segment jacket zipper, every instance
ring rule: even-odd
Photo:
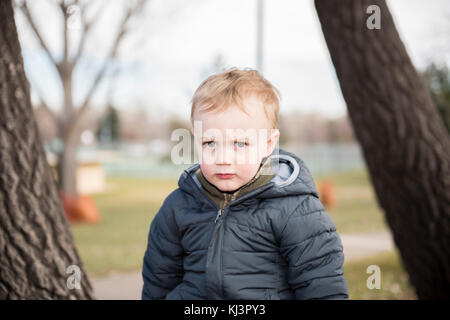
[[[223,221],[219,218],[222,216],[224,209],[219,209],[216,217],[214,222],[215,226],[211,240],[208,250],[207,261],[207,268],[211,261],[210,261],[212,252],[210,251],[213,246],[213,244],[217,242],[217,235],[219,231],[220,225]],[[220,252],[218,255],[219,274],[218,279],[219,283],[217,285],[218,287],[221,291],[222,296],[224,295],[223,290],[222,269],[222,257]],[[221,243],[219,244],[215,244],[221,247]]]
[[[223,212],[223,209],[219,209],[218,213],[214,222],[215,223],[217,223],[218,220],[221,216]]]
[[[226,206],[222,209],[219,208],[218,212],[214,221],[215,225],[215,226],[210,244],[208,249],[212,247],[212,245],[216,240],[217,232],[221,223],[217,224],[218,221],[221,222],[221,218],[223,213],[225,210],[225,208],[230,206],[236,199],[233,198]],[[219,288],[220,288],[222,292],[222,296],[225,297],[224,292],[223,284],[223,280],[222,275],[223,277],[222,268],[221,253],[219,253],[219,274],[221,275],[219,278]],[[204,191],[199,188],[196,184],[194,180],[193,182],[194,184],[207,199],[207,200],[215,206],[218,207],[204,192]],[[207,267],[209,264],[210,257],[209,254],[210,254],[209,249],[208,251],[207,260]],[[187,175],[192,181],[193,179],[188,173]],[[249,193],[249,194],[253,193],[256,189]],[[220,248],[223,244],[219,244]]]

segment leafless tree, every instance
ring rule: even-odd
[[[54,2],[60,12],[64,27],[61,33],[63,46],[63,54],[59,60],[55,58],[56,54],[52,53],[42,32],[39,28],[29,4],[30,0],[16,1],[17,8],[24,16],[40,46],[56,69],[63,89],[63,107],[61,112],[54,112],[57,108],[49,106],[40,92],[36,90],[42,105],[51,116],[58,128],[58,135],[62,143],[63,147],[59,154],[58,171],[59,188],[63,194],[77,195],[76,182],[76,153],[80,143],[80,136],[83,130],[83,118],[89,113],[91,100],[99,85],[105,78],[112,67],[112,63],[117,56],[120,44],[130,31],[130,24],[143,10],[146,0],[137,0],[128,2],[116,33],[113,37],[111,45],[86,95],[80,104],[75,105],[73,97],[73,85],[74,71],[77,67],[83,55],[88,39],[91,35],[106,6],[111,2],[103,1],[100,6],[94,7],[99,1],[58,0]],[[71,41],[70,27],[72,16],[74,10],[76,10],[80,23],[81,35],[76,48],[69,48]],[[94,14],[87,14],[95,9]]]

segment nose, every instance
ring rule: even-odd
[[[216,164],[231,164],[233,163],[232,158],[233,160],[233,154],[234,150],[230,148],[224,147],[220,148],[217,148],[215,154],[216,157],[215,158]]]

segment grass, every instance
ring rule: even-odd
[[[109,178],[107,181],[108,189],[105,193],[93,196],[95,202],[101,214],[102,221],[98,224],[91,225],[85,224],[73,224],[71,228],[75,239],[76,244],[86,268],[91,275],[96,276],[103,275],[114,270],[133,270],[141,268],[143,255],[147,244],[147,237],[151,221],[161,205],[161,201],[176,187],[176,180],[150,180],[134,178]]]
[[[117,178],[107,178],[108,189],[103,193],[92,196],[101,214],[102,221],[98,224],[91,225],[85,224],[72,224],[71,228],[79,251],[89,275],[93,277],[105,275],[112,271],[123,271],[140,270],[142,266],[142,260],[147,243],[147,237],[151,221],[167,195],[177,187],[177,180],[126,178]],[[334,185],[337,199],[337,207],[326,209],[335,223],[339,233],[359,233],[384,230],[386,227],[382,213],[376,204],[375,197],[366,172],[362,170],[315,177],[316,184],[325,179],[332,181]],[[406,299],[413,298],[412,290],[407,286],[406,274],[401,266],[396,252],[372,257],[359,261],[351,261],[345,264],[345,273],[348,284],[351,299],[388,299],[397,298]],[[382,290],[368,290],[365,285],[367,277],[366,270],[367,266],[373,264],[379,265],[382,273]]]
[[[349,261],[344,264],[344,273],[349,290],[349,299],[356,300],[406,300],[417,299],[414,291],[409,282],[408,276],[402,264],[397,251],[392,251],[376,255],[356,261]],[[368,289],[367,284],[367,279],[373,275],[373,271],[367,274],[367,268],[372,265],[379,266],[381,278],[380,288]]]
[[[332,182],[335,191],[336,207],[326,208],[327,212],[331,217],[334,222],[339,233],[358,233],[373,232],[387,230],[387,225],[382,211],[377,204],[376,197],[367,172],[366,170],[356,170],[358,171],[345,172],[330,174],[325,176],[321,175],[315,176],[314,179],[318,188],[321,182],[326,180]]]

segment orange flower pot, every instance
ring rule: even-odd
[[[65,194],[61,194],[61,198],[64,210],[69,221],[70,222],[77,222],[96,223],[100,222],[100,215],[98,210],[91,196],[85,195],[80,195],[76,196]]]
[[[334,186],[332,182],[328,180],[325,180],[320,182],[318,188],[319,198],[322,203],[326,209],[328,209],[336,206],[337,203],[334,188]]]

